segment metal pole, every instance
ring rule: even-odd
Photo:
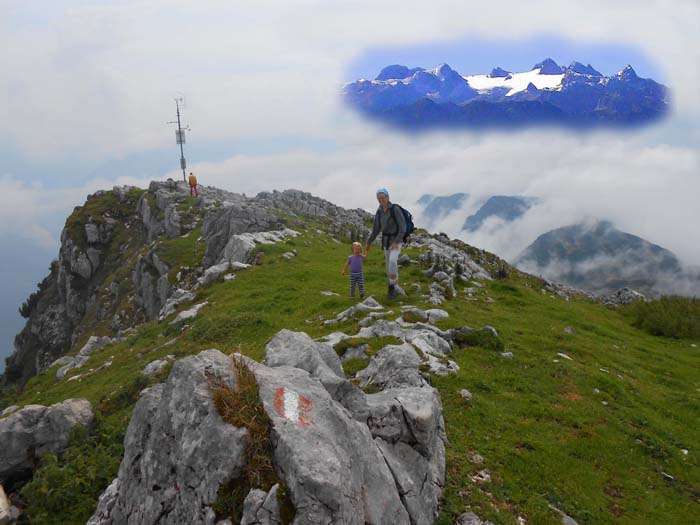
[[[180,138],[179,143],[180,143],[181,157],[181,165],[183,176],[183,181],[187,181],[186,177],[186,173],[184,161],[184,154],[182,137],[181,120],[180,122],[179,104],[178,99],[176,99],[177,122],[178,124],[178,134]]]

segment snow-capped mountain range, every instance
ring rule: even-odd
[[[342,94],[351,106],[368,115],[395,125],[410,127],[511,125],[545,123],[585,126],[605,124],[639,124],[657,119],[665,114],[669,107],[669,89],[653,80],[639,77],[630,64],[614,75],[604,76],[590,65],[573,62],[567,67],[561,67],[553,60],[548,58],[534,65],[529,72],[510,72],[496,66],[489,74],[463,76],[444,63],[432,69],[414,68],[398,65],[386,66],[374,80],[361,79],[344,85]]]

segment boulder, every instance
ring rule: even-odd
[[[367,344],[363,344],[356,347],[348,347],[343,354],[341,358],[341,362],[345,362],[351,359],[366,359],[367,357],[365,351],[369,348]]]
[[[56,373],[56,378],[60,380],[64,378],[67,372],[74,369],[79,368],[86,362],[91,354],[109,344],[118,341],[107,336],[91,336],[86,343],[75,356],[63,356],[52,363],[51,366],[60,366]]]
[[[217,280],[220,276],[229,271],[230,263],[227,259],[226,261],[210,267],[206,269],[203,275],[198,279],[197,286],[199,287],[203,287]]]
[[[41,455],[45,453],[58,454],[64,451],[68,445],[73,428],[78,424],[90,429],[94,420],[94,413],[90,402],[85,399],[69,399],[48,407],[40,405],[29,405],[0,420],[0,441],[3,445],[0,449],[0,481],[21,479],[29,475],[36,466]]]
[[[363,388],[372,385],[381,389],[405,387],[419,387],[427,385],[427,382],[418,369],[423,363],[415,349],[408,342],[401,345],[388,345],[372,358],[368,367],[356,374],[361,381],[359,385]]]
[[[289,366],[304,370],[320,381],[323,386],[333,398],[344,406],[354,414],[356,418],[361,419],[366,418],[366,403],[361,391],[349,381],[345,377],[339,357],[333,348],[326,344],[316,342],[303,332],[294,332],[284,329],[275,335],[266,347],[265,358],[265,364],[271,367]]]
[[[162,360],[158,359],[150,362],[149,364],[145,366],[141,372],[142,375],[147,376],[153,376],[157,374],[163,370],[167,366],[168,362],[167,360]]]
[[[278,497],[279,484],[275,484],[268,492],[258,489],[251,489],[244,501],[242,515],[240,525],[280,525],[282,522],[280,512]]]
[[[415,319],[412,321],[407,322],[413,322],[417,321],[424,322],[428,321],[428,314],[424,311],[418,308],[414,307],[410,307],[402,311],[402,317],[404,320],[411,319]]]
[[[178,287],[173,293],[172,293],[159,313],[159,320],[161,320],[175,312],[178,306],[184,303],[192,301],[196,298],[193,293]]]
[[[431,387],[413,388],[387,389],[382,392],[366,396],[370,412],[368,425],[393,475],[403,502],[411,517],[412,523],[433,523],[437,517],[438,504],[445,482],[445,437],[441,403],[438,392]]]
[[[261,399],[272,422],[272,441],[274,445],[274,462],[283,476],[296,510],[295,523],[322,524],[338,523],[363,525],[367,523],[380,524],[410,524],[409,516],[400,498],[394,479],[367,426],[353,419],[347,411],[331,397],[319,380],[311,376],[305,370],[283,366],[275,368],[259,365],[254,368]]]
[[[430,309],[425,311],[428,317],[428,322],[433,323],[445,319],[449,317],[449,313],[444,310],[440,309]]]
[[[195,356],[189,356],[176,362],[166,382],[146,390],[135,406],[124,441],[125,450],[118,476],[100,498],[96,512],[88,523],[94,525],[133,523],[182,523],[204,525],[213,525],[216,516],[211,506],[221,484],[240,475],[244,465],[247,430],[224,423],[211,398],[210,377],[231,385],[235,382],[229,357],[216,350],[207,350]]]
[[[408,341],[425,354],[435,355],[441,357],[451,353],[451,347],[449,342],[435,333],[427,330],[420,332],[416,335],[408,338]]]
[[[182,321],[195,317],[198,313],[200,309],[207,305],[208,303],[206,300],[205,302],[198,304],[187,310],[181,312],[168,324],[175,324]]]

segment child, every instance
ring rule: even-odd
[[[355,293],[355,287],[358,286],[359,290],[360,298],[364,298],[363,260],[365,257],[361,243],[357,242],[353,242],[351,247],[352,255],[348,256],[346,263],[342,271],[341,275],[345,275],[346,271],[350,268],[350,297],[354,299]]]

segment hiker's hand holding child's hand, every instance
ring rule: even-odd
[[[395,250],[399,248],[399,244],[395,242],[391,244],[391,250]]]

